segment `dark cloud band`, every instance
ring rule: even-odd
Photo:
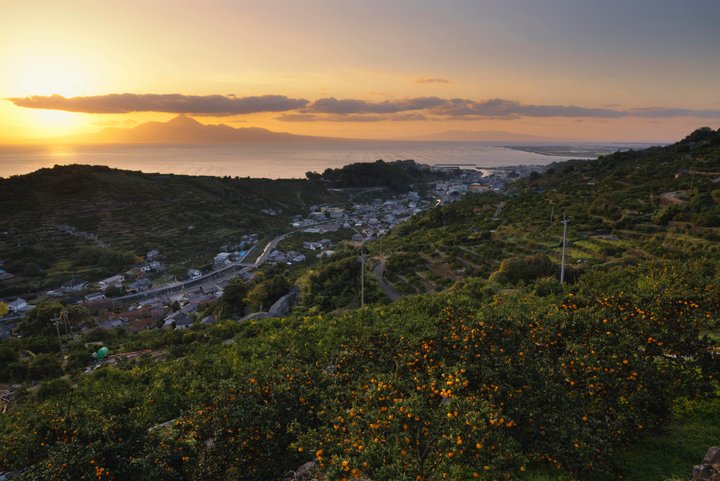
[[[58,110],[85,113],[115,114],[137,112],[161,112],[221,116],[267,112],[281,112],[295,110],[306,106],[310,101],[303,99],[294,99],[279,95],[271,95],[244,97],[213,95],[201,96],[174,94],[109,94],[96,96],[73,97],[67,98],[60,95],[13,98],[8,99],[18,106],[28,108]]]
[[[516,101],[498,98],[479,101],[459,98],[420,97],[377,101],[328,97],[312,101],[277,95],[238,97],[231,95],[213,95],[201,96],[174,94],[111,94],[95,96],[73,97],[66,98],[60,95],[13,98],[6,99],[21,107],[103,114],[122,114],[134,112],[157,112],[178,113],[213,116],[225,116],[269,112],[282,113],[276,118],[283,121],[304,122],[320,121],[335,122],[367,122],[390,121],[513,119],[524,117],[545,118],[580,118],[613,119],[628,117],[657,118],[690,117],[720,119],[720,109],[697,109],[657,107],[628,109],[610,106],[595,108],[565,105],[524,104]]]
[[[350,114],[394,114],[400,112],[423,110],[431,109],[440,106],[447,101],[436,97],[424,97],[376,102],[354,99],[337,99],[333,97],[317,99],[302,111],[306,113],[318,113],[339,115]]]

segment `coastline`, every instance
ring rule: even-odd
[[[0,146],[0,178],[26,174],[41,168],[69,164],[105,165],[110,167],[143,172],[207,176],[231,176],[259,178],[304,178],[307,171],[321,172],[328,168],[337,168],[351,163],[384,160],[412,159],[417,162],[431,165],[444,164],[465,164],[488,168],[518,165],[544,165],[577,157],[548,155],[480,142],[411,142],[403,141],[346,142],[261,144],[173,144],[75,145],[71,146],[45,145]]]

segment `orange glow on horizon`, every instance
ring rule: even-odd
[[[97,132],[108,127],[131,128],[147,121],[167,121],[176,114],[164,112],[117,114],[76,113],[18,107],[6,99],[57,94],[67,97],[124,94],[236,95],[240,97],[275,95],[311,101],[331,97],[376,103],[411,98],[467,99],[474,101],[505,99],[530,106],[566,106],[589,110],[663,107],[702,111],[700,115],[632,116],[525,115],[528,111],[463,120],[458,116],[437,115],[426,121],[415,120],[424,113],[419,110],[399,112],[407,118],[394,121],[279,121],[280,113],[250,113],[228,117],[192,116],[206,124],[228,123],[232,127],[258,127],[304,135],[375,139],[406,138],[453,130],[510,132],[554,139],[638,141],[675,140],[703,124],[716,128],[720,122],[720,101],[714,80],[720,76],[720,62],[713,62],[715,25],[700,16],[686,17],[686,26],[697,38],[660,22],[648,23],[646,31],[618,22],[612,35],[587,19],[588,6],[566,8],[540,7],[530,0],[520,0],[520,6],[466,2],[422,5],[382,4],[384,15],[377,15],[379,0],[345,4],[312,0],[300,3],[289,0],[180,2],[173,0],[106,2],[39,0],[3,0],[0,32],[0,143],[43,142],[56,137]],[[598,1],[593,15],[623,16]],[[679,3],[664,20],[676,26],[675,17],[688,12]],[[652,42],[640,35],[656,34]],[[569,28],[552,28],[553,21]]]

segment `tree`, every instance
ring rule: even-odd
[[[22,272],[23,276],[28,277],[38,277],[42,275],[43,271],[40,265],[35,262],[29,262],[25,264]]]
[[[244,315],[246,305],[245,298],[249,290],[249,286],[243,279],[237,278],[231,281],[226,287],[222,296],[216,308],[216,316],[220,319],[225,319]]]

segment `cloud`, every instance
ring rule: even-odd
[[[630,115],[626,112],[601,108],[588,108],[575,106],[523,104],[515,101],[503,99],[494,99],[479,101],[458,98],[452,99],[444,99],[436,97],[420,97],[376,102],[358,99],[338,99],[330,97],[316,100],[297,112],[283,115],[279,119],[289,121],[368,121],[391,120],[426,120],[435,117],[446,119],[463,119],[470,120],[488,118],[511,119],[523,117],[572,117],[616,118]],[[405,112],[415,112],[419,115],[412,117],[397,115]],[[372,117],[367,114],[374,114],[381,117]],[[347,119],[346,116],[356,116],[352,119]],[[367,115],[362,118],[358,115]]]
[[[13,98],[6,99],[20,107],[100,114],[122,114],[134,112],[160,112],[210,116],[228,116],[258,113],[279,113],[278,120],[290,122],[367,122],[390,121],[462,120],[538,118],[543,119],[593,119],[597,121],[631,117],[650,119],[685,117],[693,118],[720,119],[720,108],[698,109],[667,107],[625,108],[611,104],[600,107],[587,107],[572,105],[527,104],[512,100],[499,98],[478,100],[460,98],[418,97],[374,101],[363,99],[325,97],[312,101],[280,95],[268,95],[239,97],[231,95],[133,94],[126,93],[66,98],[60,95]],[[230,121],[244,123],[243,119]]]
[[[617,110],[598,108],[588,108],[575,106],[553,105],[543,105],[523,104],[515,101],[503,99],[492,99],[478,102],[466,99],[449,99],[444,103],[433,108],[429,112],[434,115],[439,115],[451,118],[457,117],[490,118],[501,118],[512,119],[522,117],[579,117],[612,118],[625,117],[627,113]]]
[[[446,79],[442,78],[420,78],[415,81],[415,82],[421,84],[430,84],[437,83],[446,84],[450,83],[450,81]]]
[[[428,109],[439,106],[447,101],[440,98],[434,97],[422,97],[398,100],[389,100],[378,102],[374,102],[356,99],[337,99],[333,97],[329,97],[316,100],[301,111],[304,113],[347,114],[390,114],[407,111],[420,110]]]
[[[22,98],[12,98],[6,99],[21,107],[87,113],[163,112],[223,116],[264,112],[279,112],[295,110],[306,106],[310,101],[303,99],[295,99],[280,95],[270,95],[243,97],[216,95],[201,96],[174,94],[126,94],[128,93],[66,98],[60,95],[44,96],[34,96]]]
[[[720,109],[697,109],[675,108],[653,107],[647,108],[638,108],[630,110],[630,115],[646,118],[660,118],[683,117],[714,118],[720,118]]]
[[[420,113],[377,114],[333,114],[329,115],[325,114],[303,113],[288,113],[275,117],[275,120],[290,122],[316,122],[320,121],[327,122],[368,122],[391,121],[421,121],[432,120]]]

